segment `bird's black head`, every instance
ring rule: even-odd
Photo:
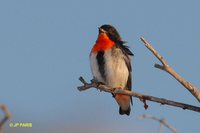
[[[106,25],[102,25],[99,29],[99,34],[104,33],[108,34],[107,35],[112,41],[117,42],[117,41],[121,41],[121,38],[118,32],[115,28],[116,27],[114,27],[111,25],[110,25],[104,24]]]

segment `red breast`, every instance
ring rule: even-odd
[[[104,33],[102,33],[98,35],[98,38],[95,45],[93,47],[91,52],[93,53],[97,53],[99,51],[105,51],[112,48],[115,44],[110,38],[109,40],[109,37]]]

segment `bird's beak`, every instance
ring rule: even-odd
[[[99,27],[98,26],[99,32],[100,33],[105,33],[107,32],[103,29]]]

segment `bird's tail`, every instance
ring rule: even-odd
[[[125,115],[130,115],[131,108],[130,105],[131,101],[131,97],[126,95],[120,94],[116,94],[115,97],[115,99],[120,107],[119,108],[119,114],[122,115],[127,114]]]
[[[129,116],[130,115],[131,107],[129,105],[129,108],[125,110],[123,110],[120,106],[119,109],[119,113],[120,115],[124,115],[125,114]]]

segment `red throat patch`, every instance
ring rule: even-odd
[[[109,38],[105,33],[102,33],[100,34],[99,35],[95,45],[93,46],[92,51],[94,53],[98,52],[99,51],[103,51],[107,50],[111,48],[116,44],[111,40]]]

